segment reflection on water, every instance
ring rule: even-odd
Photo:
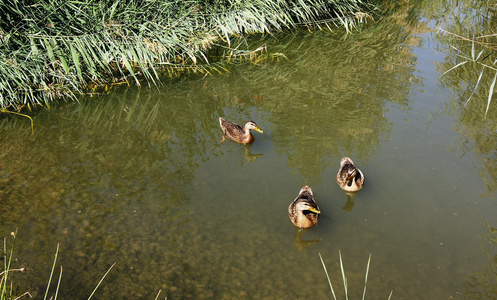
[[[464,295],[466,299],[493,299],[497,298],[497,247],[496,249],[497,241],[497,228],[493,227],[485,221],[486,232],[484,240],[482,243],[483,254],[489,259],[489,265],[484,270],[478,271],[469,275],[466,282]]]
[[[308,248],[310,246],[314,244],[319,242],[319,238],[318,240],[315,233],[314,237],[311,239],[304,239],[303,235],[309,231],[311,230],[309,229],[296,228],[296,232],[293,239],[293,243],[296,249],[300,250],[304,250]]]
[[[36,297],[44,293],[56,245],[60,243],[59,263],[64,269],[60,294],[62,298],[86,298],[109,266],[117,262],[98,291],[98,298],[154,298],[158,291],[167,299],[310,298],[309,286],[315,299],[329,299],[329,286],[317,254],[322,253],[334,286],[341,286],[341,271],[335,253],[343,251],[351,299],[362,295],[365,261],[360,260],[373,253],[367,288],[369,297],[386,299],[391,289],[398,298],[433,299],[454,297],[466,289],[470,295],[482,292],[495,277],[485,268],[495,260],[480,256],[481,219],[487,220],[492,214],[493,185],[484,186],[478,173],[482,169],[490,184],[497,173],[493,160],[494,114],[484,119],[475,116],[472,110],[434,116],[438,105],[445,105],[448,92],[440,89],[432,64],[434,50],[422,44],[432,41],[419,10],[407,4],[389,19],[363,28],[352,34],[322,32],[279,37],[265,41],[271,51],[285,53],[289,60],[265,65],[233,67],[229,74],[199,79],[184,79],[166,83],[159,89],[116,88],[96,99],[82,99],[81,103],[66,104],[35,116],[35,133],[31,134],[29,121],[17,116],[1,115],[0,150],[0,227],[5,235],[19,226],[16,263],[32,271],[15,275],[15,282]],[[298,232],[288,220],[287,208],[297,186],[311,185],[322,213],[318,227]],[[219,116],[235,120],[255,120],[264,130],[252,144],[245,146],[230,142],[220,143]],[[346,195],[334,182],[339,161],[345,155],[352,157],[368,175],[368,183],[357,195]],[[490,280],[478,281],[468,275],[484,269]],[[452,143],[462,145],[455,152],[445,150]],[[466,140],[458,141],[454,129]],[[337,289],[337,297],[343,298],[343,291]]]
[[[244,155],[245,159],[249,162],[252,162],[259,157],[263,156],[263,154],[262,153],[256,154],[252,154],[250,148],[251,150],[252,144],[247,144],[249,145],[244,145],[245,151],[244,150]]]
[[[437,69],[442,73],[465,60],[464,56],[471,58],[476,53],[481,54],[481,59],[476,62],[469,62],[445,74],[441,80],[442,84],[454,91],[452,99],[439,108],[439,113],[450,116],[457,120],[453,127],[461,135],[456,143],[458,150],[464,154],[471,152],[476,154],[475,158],[481,161],[482,166],[480,174],[490,194],[497,190],[497,154],[496,150],[497,109],[495,109],[495,94],[488,108],[488,113],[486,113],[489,98],[488,94],[495,75],[495,61],[497,57],[492,45],[497,42],[494,33],[497,22],[495,6],[480,1],[457,3],[451,5],[444,6],[444,16],[454,16],[450,18],[442,18],[440,28],[445,31],[455,33],[457,37],[447,34],[440,34],[436,36],[440,43],[439,48],[443,51],[450,53],[443,62],[437,64]],[[479,36],[476,43],[472,43],[468,39]]]
[[[342,208],[344,210],[349,212],[352,211],[352,210],[354,206],[354,196],[358,193],[356,192],[344,192],[347,198],[347,200],[345,204]]]

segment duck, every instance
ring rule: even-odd
[[[263,132],[254,121],[247,121],[243,127],[239,125],[219,117],[220,126],[223,132],[223,138],[220,142],[225,142],[225,137],[227,137],[235,142],[242,144],[249,144],[253,142],[254,138],[250,131],[252,129],[257,131],[263,134]]]
[[[292,223],[297,227],[304,229],[310,228],[318,222],[319,215],[321,212],[314,198],[313,193],[311,188],[305,185],[300,191],[296,199],[289,205],[288,210],[289,217]]]
[[[349,157],[343,157],[340,161],[340,168],[336,177],[336,182],[344,191],[349,192],[356,192],[360,190],[364,186],[365,177],[361,170],[356,167],[353,162]]]

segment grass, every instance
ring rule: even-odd
[[[20,295],[14,295],[14,288],[12,283],[8,284],[10,272],[23,272],[27,270],[25,268],[15,269],[11,269],[11,264],[13,260],[13,255],[15,243],[17,235],[17,230],[11,234],[13,237],[12,245],[9,252],[7,248],[7,239],[4,237],[3,249],[4,271],[0,272],[0,300],[15,300],[20,299],[26,296],[32,297],[28,291]],[[52,267],[44,297],[43,300],[50,299],[56,300],[59,292],[63,269],[61,265],[57,284],[54,293],[51,297],[49,292],[55,270],[59,249],[59,245],[57,245],[54,261]],[[105,278],[114,266],[117,263],[113,263],[111,266],[99,281],[94,289],[88,298],[88,300],[92,298],[97,290],[100,286]]]
[[[117,1],[105,0],[51,0],[36,2],[7,0],[0,2],[0,16],[4,21],[0,26],[0,108],[14,111],[39,105],[50,106],[50,102],[62,98],[76,99],[100,86],[111,84],[159,85],[163,76],[177,76],[183,74],[225,72],[227,63],[242,59],[258,59],[271,56],[260,47],[253,50],[247,48],[246,37],[254,33],[269,34],[302,26],[321,29],[342,26],[349,30],[369,18],[373,6],[362,0],[311,0],[307,1],[291,0],[226,0],[222,1],[196,0],[152,0],[148,1],[128,0]]]
[[[341,251],[339,251],[340,269],[341,269],[342,279],[344,287],[345,299],[348,300],[347,278],[345,274],[341,253]],[[326,266],[320,253],[319,252],[319,256],[326,275],[330,288],[332,295],[335,300],[337,300],[337,298],[327,270]],[[371,254],[370,253],[366,269],[364,286],[362,299],[364,300],[366,295],[367,283],[371,258]],[[393,291],[391,291],[390,296],[389,294],[388,300],[390,300],[393,293]]]
[[[466,104],[468,104],[471,99],[477,92],[479,87],[482,83],[482,81],[486,81],[490,84],[487,85],[488,91],[487,102],[485,110],[485,116],[487,115],[493,96],[495,87],[497,80],[497,59],[492,61],[490,57],[494,54],[497,49],[497,44],[486,42],[484,40],[493,37],[497,37],[497,34],[481,36],[471,38],[467,38],[439,28],[439,32],[447,35],[451,35],[461,41],[470,45],[470,50],[462,50],[466,48],[449,45],[459,60],[459,62],[443,73],[441,77],[452,71],[468,63],[474,64],[479,69],[478,78],[474,84],[472,92],[469,98],[467,99]],[[477,53],[476,49],[477,45],[481,50]]]
[[[32,297],[28,291],[18,296],[13,294],[14,290],[12,284],[8,284],[10,272],[24,272],[26,268],[15,269],[11,269],[11,264],[13,260],[13,255],[15,243],[17,235],[17,230],[11,233],[13,240],[9,252],[7,248],[7,240],[4,236],[3,251],[4,271],[0,272],[0,300],[5,300],[20,299],[26,296]],[[57,299],[63,271],[62,265],[60,268],[60,272],[53,296],[49,296],[50,287],[52,283],[53,276],[55,272],[59,249],[59,245],[57,245],[54,260],[45,292],[44,299]],[[345,295],[345,299],[348,300],[347,278],[345,274],[341,253],[339,250],[339,255],[340,265]],[[105,278],[115,265],[117,263],[113,263],[99,281],[94,289],[88,298],[89,300],[93,297]],[[324,261],[320,253],[319,256],[327,278],[334,299],[337,300],[336,295]],[[363,294],[362,299],[365,299],[371,256],[370,255],[367,263]],[[160,295],[161,291],[159,291],[155,298],[156,300]],[[393,292],[392,290],[387,300],[391,298]]]
[[[4,236],[3,247],[3,256],[2,254],[4,265],[4,270],[0,274],[0,300],[13,299],[13,290],[12,286],[8,284],[9,276],[11,272],[24,272],[25,270],[24,268],[16,269],[11,269],[11,265],[13,257],[13,251],[17,233],[17,229],[16,232],[12,232],[12,236],[14,237],[11,248],[10,249],[10,253],[8,253],[7,244],[6,238]],[[19,297],[22,297],[28,295],[31,297],[29,293],[25,293]]]

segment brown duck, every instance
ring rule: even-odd
[[[238,143],[245,144],[249,144],[253,142],[254,138],[250,132],[251,128],[263,134],[263,131],[259,128],[255,122],[251,121],[247,121],[243,127],[239,125],[232,122],[226,120],[220,117],[219,120],[220,126],[223,132],[223,138],[220,142],[224,142],[226,137]]]
[[[319,208],[313,196],[313,193],[310,187],[304,186],[300,191],[297,197],[290,205],[288,209],[289,217],[294,225],[300,228],[309,228],[316,224],[317,224],[320,212]]]
[[[340,168],[336,177],[336,182],[344,191],[349,192],[357,192],[363,187],[365,178],[361,170],[356,168],[352,160],[348,157],[343,157],[340,162]]]

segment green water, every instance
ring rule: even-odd
[[[495,196],[497,171],[495,107],[484,119],[485,96],[464,107],[468,94],[463,87],[456,91],[440,77],[441,69],[451,59],[438,49],[446,47],[436,33],[430,5],[426,1],[407,6],[393,17],[347,34],[336,32],[299,33],[266,40],[269,51],[284,53],[288,59],[256,65],[231,66],[229,73],[201,78],[189,78],[165,82],[160,88],[118,87],[101,96],[82,99],[80,103],[65,103],[34,115],[34,135],[27,118],[11,115],[0,115],[0,230],[10,244],[10,232],[19,227],[14,266],[27,268],[29,272],[13,274],[11,279],[35,298],[43,298],[58,243],[60,247],[55,276],[63,269],[59,298],[86,299],[106,271],[116,262],[94,297],[101,299],[154,299],[160,290],[160,299],[332,299],[330,289],[318,254],[323,256],[338,298],[344,298],[339,256],[341,250],[350,299],[362,298],[367,261],[372,254],[366,293],[368,299],[387,299],[392,290],[394,299],[488,299],[497,297]],[[317,227],[298,233],[287,216],[287,208],[304,184],[310,186],[323,213]],[[366,175],[366,186],[351,199],[335,183],[340,157],[350,156]],[[255,141],[250,147],[221,141],[222,133],[217,121],[220,116],[240,124],[252,118],[265,133],[254,132]]]

